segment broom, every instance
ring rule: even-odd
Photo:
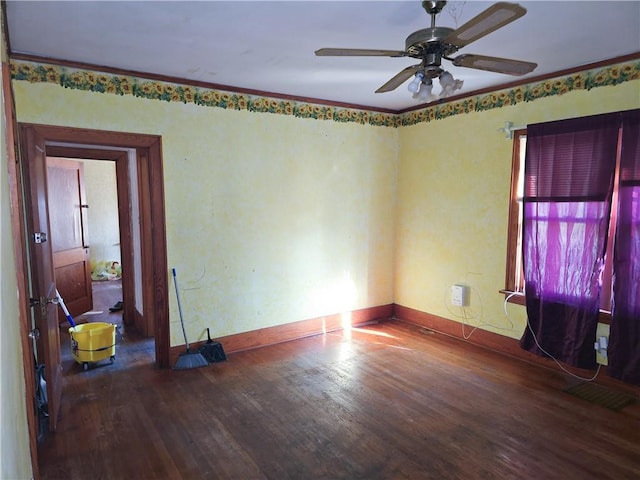
[[[172,271],[175,286],[178,305],[182,330],[186,346],[186,351],[180,354],[176,363],[173,369],[190,369],[197,368],[208,365],[208,361],[204,358],[202,354],[196,351],[191,351],[186,335],[184,324],[183,317],[175,268],[173,268]]]

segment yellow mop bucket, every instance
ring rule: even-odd
[[[77,325],[68,329],[71,337],[71,346],[72,354],[76,362],[82,364],[85,371],[88,367],[88,363],[92,363],[109,358],[111,364],[115,359],[116,329],[116,325],[108,323],[98,322]]]

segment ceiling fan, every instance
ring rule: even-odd
[[[375,91],[381,93],[393,91],[411,77],[416,76],[408,86],[414,97],[420,100],[431,101],[437,98],[432,93],[432,79],[439,78],[442,89],[440,97],[447,97],[462,86],[463,81],[454,79],[452,75],[441,67],[442,59],[448,60],[455,66],[464,67],[519,76],[531,72],[537,67],[536,63],[496,57],[472,54],[463,54],[454,58],[450,57],[461,48],[523,16],[526,12],[525,8],[516,3],[499,2],[493,5],[457,29],[436,26],[436,17],[446,5],[447,1],[422,1],[422,6],[431,17],[431,27],[419,30],[410,34],[406,39],[405,50],[354,49],[344,48],[323,48],[316,51],[316,56],[365,56],[410,57],[421,60],[421,63],[405,68]]]

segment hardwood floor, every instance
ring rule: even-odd
[[[417,327],[392,321],[339,333],[313,337],[228,355],[228,361],[193,370],[157,370],[152,363],[154,344],[125,337],[118,347],[116,364],[84,371],[76,364],[67,369],[59,431],[47,438],[39,450],[41,477],[49,479],[439,479],[640,479],[640,402],[616,412],[590,403],[561,391],[573,381],[560,372],[521,362]]]
[[[114,306],[118,301],[122,301],[122,281],[119,279],[110,281],[95,281],[92,283],[93,301],[93,307],[92,311],[83,314],[74,319],[77,323],[96,322],[102,322],[113,323],[118,325],[122,325],[122,311],[110,312],[109,308]]]

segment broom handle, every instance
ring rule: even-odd
[[[172,271],[176,293],[177,300],[180,318],[182,330],[187,350],[189,350],[189,344],[187,340],[186,333],[184,325],[183,316],[181,305],[179,292],[178,285],[175,268],[172,268]]]

